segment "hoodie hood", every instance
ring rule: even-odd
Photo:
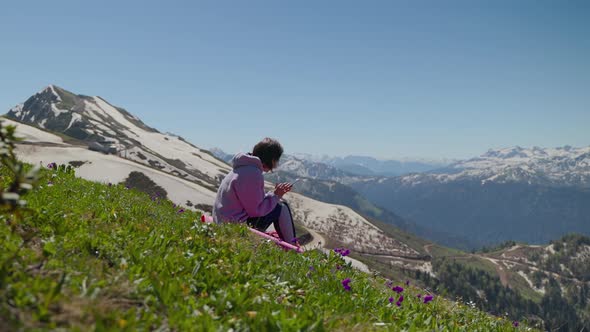
[[[253,166],[258,168],[261,170],[263,169],[261,160],[257,157],[249,154],[243,153],[238,153],[233,157],[232,161],[233,169],[236,169],[240,167],[247,166]]]

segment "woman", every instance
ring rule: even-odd
[[[213,218],[215,222],[247,222],[249,226],[253,227],[260,231],[265,231],[272,222],[281,240],[291,243],[296,243],[296,236],[290,209],[286,202],[281,201],[282,196],[292,189],[292,184],[286,183],[277,184],[273,192],[265,193],[263,172],[269,172],[278,166],[279,160],[283,153],[283,148],[279,142],[270,138],[266,138],[255,145],[251,153],[238,153],[232,160],[233,169],[223,180],[219,187],[213,209]]]

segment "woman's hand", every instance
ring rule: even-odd
[[[291,191],[292,187],[293,186],[289,183],[279,183],[275,185],[275,188],[274,193],[280,198],[282,198],[283,195],[288,192]]]

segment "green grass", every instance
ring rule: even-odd
[[[442,246],[435,244],[430,247],[429,250],[433,257],[447,257],[464,256],[469,255],[464,252],[460,250],[452,248]]]
[[[388,298],[398,296],[385,286],[384,278],[360,272],[345,264],[340,256],[312,251],[301,254],[283,251],[275,245],[255,236],[242,225],[210,225],[199,223],[199,214],[189,211],[181,213],[168,201],[153,201],[146,195],[119,185],[111,186],[86,181],[65,173],[46,171],[39,187],[26,196],[29,210],[13,215],[1,214],[0,233],[0,330],[53,330],[59,328],[82,331],[95,330],[118,330],[125,331],[165,329],[181,331],[212,331],[233,329],[240,331],[305,331],[342,330],[346,331],[387,330],[514,331],[510,322],[435,296],[435,300],[425,305],[417,297],[423,290],[408,286],[404,292],[405,300],[401,307],[389,303]],[[0,186],[8,182],[5,169],[0,169]],[[340,281],[350,277],[350,292],[344,289]]]
[[[521,295],[526,299],[529,299],[537,303],[541,303],[543,295],[539,293],[532,289],[526,280],[520,275],[519,275],[517,271],[511,270],[508,273],[508,281],[512,289],[516,290]]]
[[[461,263],[462,265],[476,269],[482,270],[496,277],[498,274],[494,264],[492,262],[473,256],[465,256],[463,257],[456,257],[452,258],[458,263]]]

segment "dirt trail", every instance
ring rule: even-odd
[[[508,275],[502,264],[499,263],[498,260],[494,259],[484,256],[478,256],[489,261],[493,263],[499,276],[501,282],[504,287],[508,286]]]
[[[429,256],[433,257],[432,252],[431,254],[430,249],[433,245],[434,247],[434,244],[426,244],[428,245],[424,245],[423,247],[426,252]]]
[[[319,249],[323,248],[323,245],[325,245],[325,240],[320,234],[313,230],[309,228],[306,228],[312,237],[312,240],[308,243],[304,245],[303,246],[304,250],[308,250]]]

